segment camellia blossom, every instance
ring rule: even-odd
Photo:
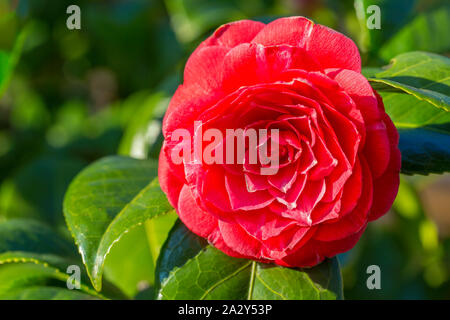
[[[401,159],[398,147],[398,134],[392,122],[385,112],[381,97],[373,90],[365,77],[361,75],[361,59],[357,48],[353,41],[339,33],[302,17],[281,18],[268,24],[245,20],[221,26],[192,53],[185,67],[184,81],[173,96],[163,122],[164,144],[159,159],[159,178],[161,187],[183,222],[190,230],[230,256],[247,258],[292,267],[304,267],[316,265],[326,257],[332,257],[353,247],[361,236],[369,221],[377,219],[390,209],[398,190]],[[261,174],[262,163],[250,163],[247,157],[237,163],[174,162],[171,158],[173,149],[181,146],[171,136],[176,129],[186,129],[194,140],[197,133],[193,122],[200,122],[204,133],[208,129],[220,130],[225,138],[217,144],[227,142],[226,129],[278,129],[279,135],[275,140],[269,133],[265,142],[279,145],[279,153],[276,174],[270,175]]]

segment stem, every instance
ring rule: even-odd
[[[256,262],[254,261],[252,262],[251,271],[250,279],[249,290],[247,300],[252,300],[253,291],[254,283],[256,275]]]

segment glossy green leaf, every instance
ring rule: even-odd
[[[97,300],[101,298],[95,296],[80,292],[76,290],[63,289],[58,287],[40,286],[29,286],[29,287],[11,290],[6,293],[0,295],[0,300]]]
[[[406,52],[420,50],[438,53],[444,53],[450,51],[450,37],[448,37],[448,30],[450,30],[450,6],[447,2],[447,4],[430,11],[417,14],[414,18],[401,28],[398,32],[382,45],[379,51],[379,56],[386,61],[399,54]]]
[[[402,172],[409,174],[420,173],[418,174],[441,173],[450,170],[450,87],[450,59],[435,54],[420,52],[413,52],[400,55],[394,59],[391,66],[386,70],[377,74],[369,80],[382,97],[386,110],[400,133],[399,147],[402,154]]]
[[[69,274],[65,273],[69,266],[74,265],[81,267],[82,265],[73,243],[62,237],[49,227],[41,222],[30,219],[12,219],[0,221],[0,294],[9,294],[18,288],[18,284],[26,280],[26,285],[44,285],[42,279],[50,278],[65,281],[69,278]],[[81,271],[81,290],[95,295],[97,293],[87,285],[89,282],[87,275]],[[108,290],[105,291],[113,297],[121,297],[121,295],[116,293],[117,289],[111,288],[108,283]],[[10,270],[4,274],[3,270]]]
[[[295,269],[285,268],[273,265],[258,263],[254,261],[229,257],[217,249],[199,240],[179,222],[173,230],[161,255],[158,277],[162,279],[158,299],[227,299],[234,300],[239,299],[258,300],[287,299],[291,300],[300,299],[333,299],[342,298],[342,282],[338,263],[336,258],[328,260],[313,268],[307,269]]]
[[[195,235],[186,228],[180,220],[177,220],[161,250],[161,254],[159,256],[157,264],[155,280],[157,289],[161,288],[161,283],[167,278],[173,269],[181,267],[190,259],[194,257],[203,248],[207,246],[207,241],[204,239]]]
[[[366,78],[370,78],[375,76],[378,73],[382,71],[382,69],[378,67],[363,67],[361,71],[361,72]]]
[[[4,264],[0,266],[0,293],[5,293],[14,289],[28,286],[33,284],[36,285],[45,285],[53,280],[53,282],[60,281],[62,282],[68,279],[68,275],[61,272],[57,269],[38,263],[21,263],[19,264]]]
[[[412,95],[418,99],[423,100],[433,105],[446,111],[450,111],[450,59],[446,57],[431,53],[423,52],[409,52],[398,56],[392,59],[390,65],[387,70],[377,74],[369,80],[375,84],[375,89],[385,90],[396,89]],[[391,88],[385,88],[386,85]]]
[[[68,260],[76,261],[77,255],[75,246],[66,239],[61,237],[53,230],[43,223],[29,219],[13,219],[0,221],[0,264],[2,260],[2,254],[14,252],[20,252],[34,254],[53,256],[58,256]]]
[[[166,239],[177,217],[174,211],[171,213],[157,217],[147,221],[142,225],[131,230],[120,239],[112,248],[107,257],[105,264],[105,275],[107,279],[119,287],[125,293],[130,297],[134,297],[138,292],[154,285],[154,278],[156,261],[159,255],[160,250]]]
[[[177,220],[178,216],[174,210],[169,213],[165,215],[146,221],[145,226],[145,230],[148,244],[150,252],[154,265],[156,265],[161,249],[164,244],[165,243],[169,233]]]
[[[0,190],[0,215],[9,218],[32,218],[40,221],[55,229],[66,229],[62,209],[62,204],[65,192],[70,182],[75,176],[87,163],[74,158],[60,155],[46,155],[37,158],[26,165],[16,174],[2,184]]]
[[[66,283],[69,278],[69,275],[60,271],[59,270],[48,265],[34,262],[29,262],[25,263],[12,263],[0,265],[0,299],[6,299],[19,298],[21,294],[19,293],[36,286],[40,286],[42,290],[48,293],[49,291],[44,289],[44,287],[55,286],[65,287]],[[83,284],[77,294],[85,298],[104,298],[92,289]],[[34,292],[34,299],[39,299],[38,292]],[[48,298],[48,295],[43,295],[42,299]]]
[[[312,268],[299,270],[263,264],[254,263],[256,267],[253,292],[249,292],[249,298],[256,300],[331,300],[343,298],[342,289],[342,282],[341,275],[337,258],[333,258],[327,260],[319,265]]]
[[[155,178],[157,174],[157,165],[156,161],[140,160],[119,156],[112,156],[99,160],[80,173],[71,184],[66,194],[64,202],[64,212],[68,226],[78,246],[89,275],[94,286],[97,290],[101,290],[101,281],[105,259],[112,246],[127,232],[134,227],[142,224],[149,219],[167,213],[172,209]]]
[[[111,249],[106,259],[104,267],[104,277],[117,286],[130,298],[134,297],[140,290],[148,286],[153,282],[154,272],[154,265],[147,238],[144,225],[133,228],[121,238]]]
[[[401,171],[406,174],[418,174],[441,173],[450,171],[450,150],[448,146],[450,145],[450,135],[449,124],[443,126],[435,125],[425,126],[421,128],[412,128],[398,127],[400,137],[399,148],[402,154],[402,167]]]
[[[130,297],[134,297],[139,292],[153,286],[154,284],[155,265],[161,248],[165,241],[177,217],[176,213],[173,210],[171,213],[157,217],[147,221],[142,225],[131,230],[121,238],[119,242],[113,246],[107,257],[105,264],[105,275],[107,279],[116,285]]]

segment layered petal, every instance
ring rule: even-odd
[[[357,72],[361,72],[361,61],[358,49],[353,41],[340,33],[321,25],[316,25],[311,21],[303,17],[291,17],[278,19],[270,23],[256,35],[252,42],[261,44],[267,46],[286,44],[305,49],[311,57],[315,57],[324,68],[339,68],[353,70]]]
[[[198,49],[208,46],[222,46],[228,48],[233,48],[242,43],[247,43],[251,42],[256,35],[265,27],[265,24],[260,22],[249,20],[242,20],[234,22],[223,25],[216,30],[213,34],[200,45]]]
[[[384,113],[383,120],[386,127],[391,147],[390,153],[391,155],[388,166],[385,171],[381,176],[374,180],[374,186],[373,205],[370,212],[369,221],[376,220],[388,211],[392,205],[397,194],[400,181],[401,155],[398,146],[398,142],[399,138],[398,133],[389,117]]]
[[[268,262],[290,267],[309,267],[353,247],[364,232],[368,222],[379,218],[389,210],[397,193],[401,160],[398,148],[398,134],[392,122],[385,112],[382,100],[361,73],[361,60],[356,45],[344,35],[302,17],[281,18],[268,24],[244,20],[222,26],[196,49],[186,64],[183,83],[172,98],[163,121],[164,142],[159,162],[159,179],[161,187],[187,227],[230,256]],[[218,155],[220,162],[186,158],[181,163],[172,161],[171,155],[181,147],[186,147],[196,155]],[[188,134],[188,141],[174,141],[177,128]],[[214,129],[214,147],[210,138],[197,145],[209,129]]]
[[[213,216],[206,212],[201,209],[196,202],[188,186],[184,185],[181,190],[177,208],[177,212],[180,218],[187,227],[193,232],[203,237],[208,238],[215,231],[218,226],[217,219]]]

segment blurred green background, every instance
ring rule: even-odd
[[[448,1],[410,0],[347,1],[293,0],[132,0],[101,1],[0,0],[0,74],[8,75],[9,83],[0,86],[0,220],[21,217],[40,219],[70,240],[62,213],[63,195],[71,179],[86,165],[103,156],[118,153],[138,158],[157,157],[161,144],[161,120],[171,96],[180,82],[185,61],[194,48],[219,25],[235,20],[247,18],[268,22],[280,16],[302,15],[342,32],[359,44],[365,67],[386,65],[398,53],[415,50],[424,50],[447,55],[450,51],[450,11]],[[450,299],[450,174],[440,176],[403,176],[398,198],[389,214],[372,224],[354,249],[340,256],[345,285],[345,298],[353,299]],[[170,216],[158,224],[158,230],[151,224],[135,229],[115,246],[107,260],[106,277],[131,297],[145,298],[152,286],[154,266],[159,249],[148,243],[162,243],[175,217]],[[371,2],[381,6],[382,30],[367,30],[364,25],[364,10]],[[68,30],[66,26],[66,7],[76,3],[81,9],[81,30]],[[374,264],[381,267],[381,290],[369,290],[366,285],[367,267]]]

